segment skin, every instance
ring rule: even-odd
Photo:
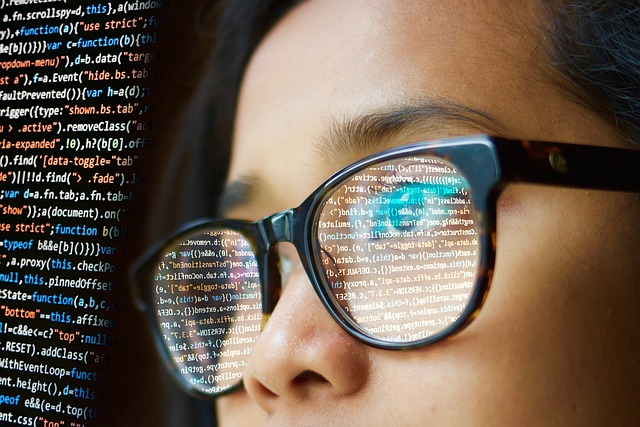
[[[259,337],[244,376],[245,390],[217,400],[221,426],[354,425],[531,425],[640,425],[637,392],[640,388],[640,312],[637,308],[640,301],[640,206],[638,195],[526,185],[509,185],[498,201],[496,266],[491,289],[480,315],[463,332],[431,346],[402,353],[371,348],[348,336],[322,307],[293,251],[286,247],[280,252],[294,263],[275,311]],[[229,183],[248,178],[257,185],[244,202],[225,213],[227,217],[253,220],[299,205],[322,181],[341,167],[384,147],[456,135],[491,133],[503,136],[623,147],[616,130],[571,99],[549,80],[537,24],[540,14],[534,2],[462,1],[311,0],[290,11],[263,40],[250,62],[242,86],[236,123]],[[464,105],[492,118],[484,124],[440,120],[423,120],[367,149],[354,149],[340,155],[326,153],[327,128],[346,119],[435,99]]]

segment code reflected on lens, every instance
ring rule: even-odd
[[[351,176],[329,194],[319,212],[316,234],[322,259],[322,268],[334,300],[356,327],[368,335],[379,340],[406,343],[418,341],[442,332],[455,322],[468,305],[476,283],[480,254],[478,223],[469,184],[455,166],[440,158],[426,156],[396,159],[369,167]]]
[[[221,393],[240,383],[244,369],[261,326],[261,292],[256,258],[248,241],[236,231],[225,229],[216,229],[191,235],[169,248],[158,264],[154,282],[155,308],[156,319],[172,363],[193,388],[208,394]]]

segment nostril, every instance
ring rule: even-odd
[[[298,384],[309,383],[314,382],[323,383],[327,383],[328,381],[326,378],[316,372],[310,370],[306,370],[298,375],[294,378],[293,383]]]
[[[249,381],[245,380],[244,385],[245,390],[250,394],[258,396],[266,401],[268,401],[278,397],[278,395],[260,381],[256,381],[250,380]]]

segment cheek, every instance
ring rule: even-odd
[[[487,308],[506,305],[511,306],[510,302],[524,304],[518,308],[542,326],[550,328],[541,337],[560,335],[565,328],[573,332],[563,339],[570,341],[595,334],[605,337],[616,318],[606,314],[632,308],[631,301],[638,302],[638,279],[640,275],[640,227],[636,221],[640,216],[640,205],[636,196],[617,193],[594,192],[522,186],[521,191],[515,190],[513,196],[517,209],[498,213],[498,244],[495,274]]]
[[[637,371],[637,362],[633,361],[640,349],[640,336],[634,327],[640,320],[637,308],[640,271],[640,228],[636,222],[640,215],[636,196],[621,194],[522,186],[514,190],[510,208],[498,214],[498,243],[495,275],[485,308],[474,324],[487,338],[485,352],[498,366],[515,399],[526,407],[536,402],[548,408],[556,408],[559,416],[569,416],[574,409],[598,417],[599,408],[612,408],[611,402],[621,397],[616,393],[610,394],[604,391],[616,386],[618,390],[632,390],[635,379],[627,373]]]
[[[556,290],[561,296],[563,288],[570,293],[579,284],[580,290],[587,290],[588,286],[606,283],[627,282],[637,279],[640,266],[640,202],[638,195],[620,193],[584,191],[520,185],[508,188],[498,201],[497,230],[498,240],[496,274],[509,274],[509,281],[519,276],[522,280],[561,283],[567,284]],[[603,290],[611,290],[613,286],[606,286]]]

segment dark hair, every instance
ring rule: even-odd
[[[172,66],[178,68],[175,89],[164,99],[170,106],[163,128],[162,142],[155,152],[157,176],[153,180],[155,188],[148,228],[153,241],[188,221],[215,214],[215,201],[224,184],[230,154],[232,130],[238,93],[244,69],[252,52],[269,29],[297,0],[212,0],[205,2],[198,0],[185,0],[188,12],[176,12],[178,22],[172,28],[172,37],[181,40],[170,61]],[[186,18],[195,23],[189,31],[181,27]],[[189,99],[185,107],[180,107],[183,98]],[[195,54],[186,52],[183,45],[187,45]],[[176,110],[182,112],[175,116]]]
[[[552,68],[562,77],[555,81],[565,88],[579,102],[596,113],[615,126],[625,139],[640,148],[640,3],[635,0],[555,0],[546,4],[548,15],[547,41],[546,48]]]

